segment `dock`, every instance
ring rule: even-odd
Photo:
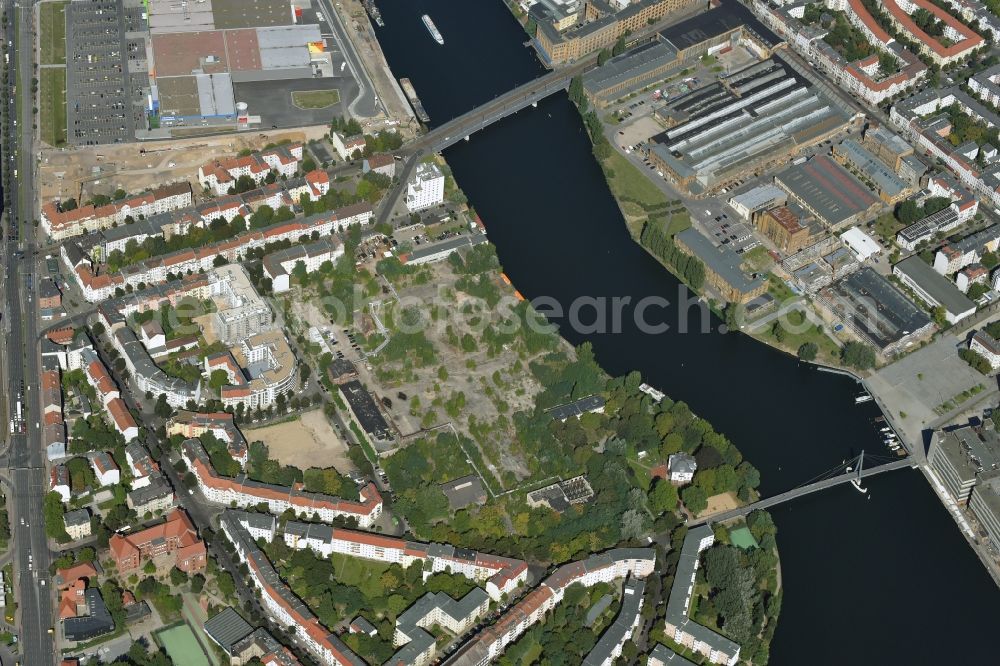
[[[412,84],[408,78],[400,78],[399,82],[417,117],[422,123],[428,123],[430,119],[419,98]]]

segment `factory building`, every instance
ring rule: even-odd
[[[670,180],[695,193],[720,187],[744,174],[766,167],[785,163],[805,148],[837,135],[846,129],[852,121],[839,106],[814,88],[806,85],[780,58],[776,57],[750,66],[670,102],[659,114],[669,128],[652,138],[648,158]]]

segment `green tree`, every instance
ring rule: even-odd
[[[817,357],[818,351],[818,346],[812,342],[806,342],[799,347],[798,352],[798,357],[805,361],[813,361]]]
[[[861,370],[867,370],[875,367],[876,362],[876,358],[874,350],[860,342],[852,341],[846,344],[842,349],[841,354],[841,358],[844,364]]]
[[[649,504],[654,513],[659,514],[675,511],[678,501],[678,494],[676,489],[667,479],[658,479],[649,493]]]
[[[222,387],[228,384],[229,380],[227,372],[224,370],[214,370],[210,376],[209,384],[211,388],[217,391]]]
[[[693,514],[697,514],[703,511],[707,508],[707,494],[703,488],[696,484],[685,487],[681,492],[681,497],[686,508]]]

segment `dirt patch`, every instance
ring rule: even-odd
[[[39,171],[40,198],[43,203],[56,198],[63,199],[73,197],[83,201],[94,193],[110,194],[120,187],[131,194],[163,184],[187,180],[191,182],[196,194],[200,194],[202,188],[197,182],[197,168],[211,159],[232,156],[245,149],[259,149],[268,144],[287,140],[300,142],[321,138],[328,128],[320,126],[289,130],[267,130],[219,136],[172,140],[168,143],[154,142],[61,149],[50,149],[42,151]]]
[[[336,434],[321,410],[313,410],[294,420],[260,428],[245,430],[245,436],[248,441],[262,441],[267,445],[270,457],[286,465],[292,465],[304,470],[313,467],[324,467],[333,466],[340,473],[345,475],[356,468],[347,455],[347,446]]]
[[[709,497],[707,508],[702,512],[698,514],[698,518],[704,517],[731,510],[741,506],[734,492],[728,492]]]
[[[207,346],[211,345],[219,339],[216,334],[214,325],[212,324],[213,314],[209,313],[193,318],[192,321],[198,326]]]

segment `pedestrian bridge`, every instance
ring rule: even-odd
[[[806,495],[829,488],[847,483],[859,478],[859,473],[855,471],[844,472],[805,484],[797,488],[758,501],[738,508],[704,517],[688,519],[687,525],[691,527],[707,523],[719,523],[745,515],[756,509],[764,509],[793,500]],[[914,467],[913,463],[908,457],[862,469],[860,473],[861,479],[906,467]],[[846,464],[857,465],[857,459],[853,459]],[[838,470],[845,469],[842,465]]]

